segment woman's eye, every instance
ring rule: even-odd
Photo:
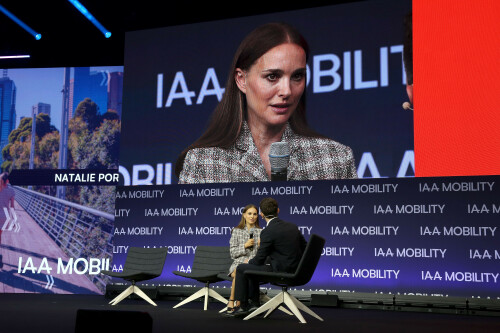
[[[268,76],[267,74],[267,79],[270,81],[276,81],[278,78],[279,77],[275,74],[269,74]]]
[[[304,73],[296,73],[298,74],[294,74],[292,78],[293,80],[298,81],[302,80],[304,77]]]

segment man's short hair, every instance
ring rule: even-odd
[[[278,213],[278,204],[276,200],[272,198],[265,198],[261,200],[260,205],[260,210],[266,218],[267,217],[276,217]]]

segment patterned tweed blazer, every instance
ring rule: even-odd
[[[256,228],[253,229],[253,237],[255,241],[255,245],[251,248],[245,249],[244,245],[246,241],[250,239],[250,233],[245,227],[244,229],[234,228],[231,235],[230,242],[230,253],[231,257],[234,261],[230,267],[228,275],[230,275],[236,268],[240,264],[252,258],[256,255],[258,249],[257,245],[259,241],[262,229]]]
[[[183,169],[180,174],[179,184],[243,182],[249,182],[270,181],[252,137],[249,127],[245,122],[235,144],[227,149],[217,147],[197,148],[189,150],[184,161]],[[288,123],[281,140],[289,143],[290,151],[290,158],[287,176],[289,180],[310,180],[343,179],[357,178],[354,158],[351,148],[330,139],[305,137],[294,133]]]

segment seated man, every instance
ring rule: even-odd
[[[259,282],[252,278],[248,278],[244,273],[247,270],[254,270],[292,273],[296,270],[306,246],[306,241],[296,225],[291,223],[286,222],[278,218],[279,209],[276,200],[272,198],[265,198],[260,203],[260,213],[267,223],[267,227],[261,232],[260,239],[260,246],[255,257],[250,260],[247,264],[241,264],[236,268],[235,287],[235,299],[240,301],[240,307],[231,314],[233,316],[244,316],[255,310],[259,305]],[[270,262],[270,264],[266,264],[266,258]]]

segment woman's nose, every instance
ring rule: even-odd
[[[284,98],[286,98],[290,96],[291,94],[291,85],[290,87],[291,81],[287,78],[282,78],[280,82],[279,87],[278,96]]]

